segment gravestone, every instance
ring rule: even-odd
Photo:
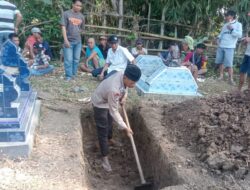
[[[33,136],[35,128],[38,124],[38,120],[40,109],[40,102],[36,100],[37,94],[30,86],[28,79],[29,77],[29,70],[27,65],[25,61],[19,53],[18,53],[16,45],[9,40],[3,44],[0,56],[0,155],[5,155],[12,158],[21,157],[25,157],[29,155],[32,148],[33,142]]]
[[[198,96],[202,95],[198,93],[198,86],[189,69],[183,66],[173,67],[169,67],[164,64],[160,57],[156,56],[146,55],[139,55],[136,59],[137,66],[141,69],[142,75],[140,79],[136,85],[137,89],[141,95],[150,94],[157,94],[162,95],[167,94],[171,95],[194,96]]]

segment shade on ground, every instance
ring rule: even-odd
[[[146,55],[142,55],[137,57],[136,62],[140,69],[141,69],[142,73],[141,79],[137,83],[137,88],[140,93],[145,94],[163,94],[178,95],[197,96],[201,95],[197,92],[198,86],[191,73],[190,70],[183,66],[179,67],[168,67],[162,62],[161,58],[157,56]]]

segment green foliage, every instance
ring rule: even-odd
[[[62,37],[61,31],[59,23],[61,15],[61,9],[64,7],[69,8],[71,4],[68,2],[72,2],[69,0],[65,1],[47,0],[35,0],[33,1],[25,0],[13,2],[17,5],[21,12],[23,16],[23,21],[21,27],[21,39],[23,43],[27,37],[30,33],[31,28],[35,26],[41,28],[43,34],[43,38],[48,41],[53,48],[54,50],[54,54],[59,54],[56,52],[59,52],[59,48],[61,47]]]
[[[183,37],[189,33],[196,38],[199,37],[201,38],[205,36],[212,37],[216,36],[221,27],[223,20],[223,12],[227,9],[234,9],[238,13],[240,22],[243,23],[244,28],[249,28],[250,17],[246,15],[250,9],[250,0],[222,0],[218,1],[212,0],[136,0],[126,0],[124,3],[124,14],[134,15],[138,15],[141,17],[147,18],[148,12],[148,4],[151,3],[152,7],[151,18],[154,19],[161,20],[163,8],[166,7],[166,12],[165,17],[167,22],[192,26],[191,30],[184,27],[178,27],[178,37]],[[49,41],[52,46],[56,47],[57,52],[62,41],[62,37],[59,22],[62,10],[70,9],[72,0],[12,0],[11,2],[17,5],[23,15],[24,21],[21,27],[21,36],[23,40],[30,34],[30,30],[33,26],[37,26],[41,28],[45,39]],[[111,0],[84,0],[84,13],[94,12],[97,13],[110,12],[114,11],[111,5]],[[151,21],[152,26],[150,30],[152,32],[160,33],[160,23]],[[168,31],[167,35],[174,36],[174,25],[165,25],[165,31]],[[107,17],[107,26],[114,26],[118,24],[117,20],[112,17]],[[92,18],[93,24],[100,24],[103,22],[102,17],[95,17]],[[146,30],[147,20],[140,21],[140,26],[144,25],[140,30]],[[130,21],[125,19],[124,26],[132,28],[133,23]],[[133,40],[134,36],[132,35],[125,40]],[[91,20],[87,18],[87,24]],[[43,23],[46,21],[50,21],[47,23]]]

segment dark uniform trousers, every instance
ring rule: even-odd
[[[109,152],[108,141],[110,139],[112,139],[112,125],[113,119],[109,112],[109,109],[105,108],[98,108],[93,106],[94,113],[94,117],[96,125],[98,138],[99,143],[102,156],[107,156]]]

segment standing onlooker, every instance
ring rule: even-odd
[[[224,77],[224,68],[227,68],[229,76],[229,83],[233,85],[235,84],[234,80],[233,79],[233,66],[234,52],[236,45],[238,39],[242,37],[242,24],[237,21],[236,18],[236,12],[230,10],[225,14],[225,18],[226,22],[223,27],[217,39],[218,46],[217,50],[215,63],[219,65],[219,69],[220,73],[219,80],[222,80]]]
[[[132,54],[135,58],[139,55],[147,55],[148,53],[147,49],[145,48],[143,48],[143,43],[142,38],[141,40],[140,38],[136,40],[136,47],[132,48],[131,52]]]
[[[98,47],[102,53],[102,54],[105,60],[107,58],[108,50],[110,47],[107,42],[107,37],[105,36],[100,36],[99,40],[99,44]]]
[[[2,45],[6,40],[7,40],[10,33],[16,33],[18,32],[18,28],[22,20],[22,16],[20,12],[15,5],[3,0],[0,0],[0,26],[1,24],[0,31],[0,50]],[[16,22],[14,25],[14,21],[16,15]]]
[[[62,33],[64,41],[64,65],[66,80],[68,81],[70,80],[77,75],[78,66],[79,64],[81,51],[82,47],[82,43],[81,34],[83,33],[85,25],[85,20],[83,14],[80,12],[82,8],[82,0],[72,0],[72,9],[69,10],[64,12],[60,23],[62,27]]]
[[[247,47],[243,61],[240,68],[240,76],[239,87],[238,86],[239,93],[241,91],[245,81],[246,74],[247,74],[248,80],[248,88],[250,91],[250,37],[246,37],[244,40],[245,43],[247,43]]]

